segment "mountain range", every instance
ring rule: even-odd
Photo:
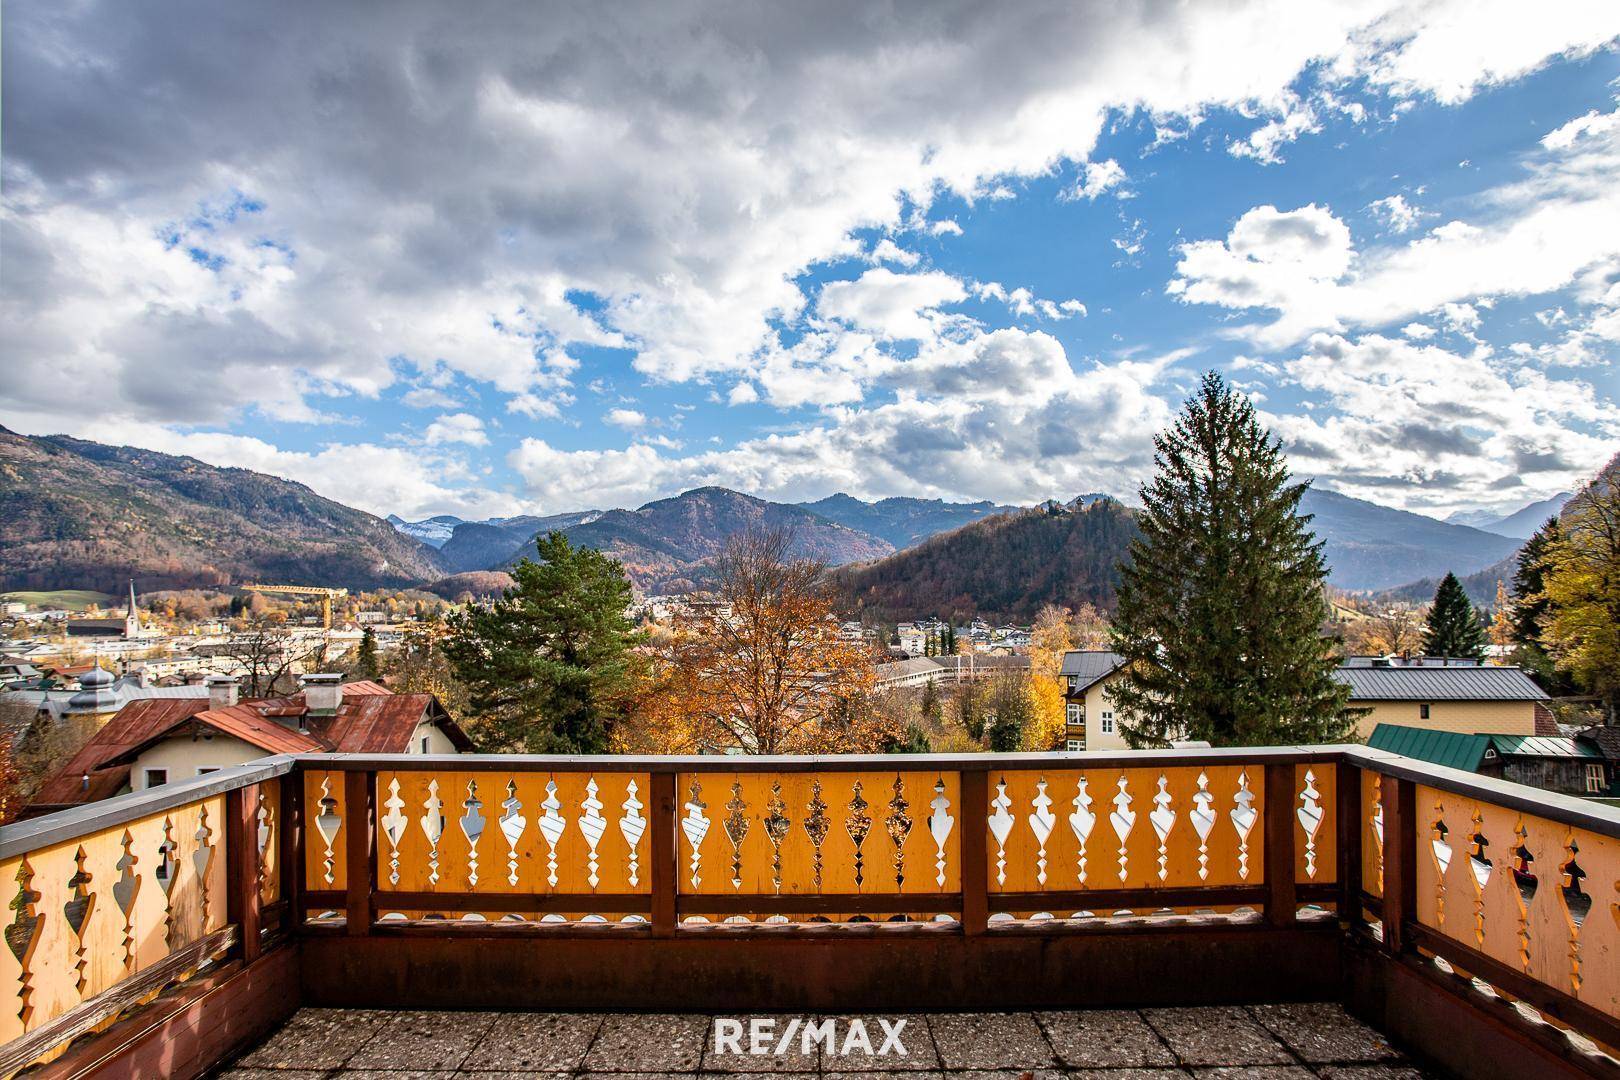
[[[1549,518],[1558,515],[1573,496],[1572,492],[1562,492],[1547,499],[1534,502],[1510,514],[1504,516],[1494,511],[1460,511],[1449,516],[1446,520],[1451,523],[1466,525],[1485,531],[1525,541]]]
[[[1103,571],[1122,555],[1128,507],[1099,494],[1024,511],[988,502],[950,503],[935,499],[891,498],[869,503],[843,493],[801,505],[774,502],[718,487],[699,488],[635,508],[470,520],[445,515],[416,522],[382,519],[324,498],[300,484],[242,469],[216,467],[194,459],[55,436],[27,437],[0,430],[0,588],[88,587],[115,593],[130,576],[144,589],[235,584],[257,579],[355,587],[426,585],[452,575],[498,572],[531,549],[535,534],[554,527],[623,561],[636,586],[646,592],[678,591],[701,583],[728,536],[754,525],[790,528],[801,551],[837,566],[861,563],[869,603],[888,611],[901,607],[907,576],[915,576],[917,592],[956,604],[982,602],[1004,612],[1021,611],[1041,597],[1073,594],[1106,604],[1113,588]],[[1333,585],[1350,590],[1389,590],[1455,571],[1461,576],[1489,570],[1516,550],[1517,539],[1312,488],[1303,503],[1325,545]],[[1009,552],[1042,552],[1057,561],[1041,571],[1035,561],[983,557],[992,533],[1007,541]],[[988,561],[968,576],[931,565],[932,558]],[[1496,522],[1541,517],[1543,504]],[[1045,539],[1016,540],[1019,530],[1041,532]],[[1079,513],[1105,507],[1096,521]],[[1031,525],[1033,512],[1054,520]]]

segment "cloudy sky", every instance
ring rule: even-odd
[[[709,482],[781,499],[905,494],[1024,502],[1094,490],[1129,493],[1151,465],[1151,434],[1167,423],[1203,368],[1216,368],[1253,395],[1301,473],[1348,494],[1431,513],[1517,505],[1565,488],[1620,449],[1620,4],[1595,2],[1104,2],[516,5],[70,2],[8,6],[3,47],[3,174],[0,178],[0,424],[28,433],[63,432],[274,472],[376,513],[490,515],[629,505]]]

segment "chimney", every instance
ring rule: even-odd
[[[306,674],[301,681],[308,714],[316,716],[330,716],[336,713],[342,701],[341,675],[336,673]]]
[[[215,674],[208,677],[206,681],[210,709],[227,708],[236,705],[238,701],[239,683],[237,677],[220,674]]]

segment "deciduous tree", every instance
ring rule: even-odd
[[[1125,658],[1124,678],[1110,689],[1124,735],[1135,745],[1163,745],[1173,738],[1202,739],[1219,746],[1333,741],[1344,737],[1354,720],[1346,712],[1347,689],[1334,678],[1335,656],[1319,630],[1328,617],[1322,547],[1298,506],[1307,484],[1291,483],[1280,445],[1257,421],[1251,403],[1210,372],[1171,429],[1155,437],[1157,475],[1141,488],[1140,538],[1131,545],[1112,630],[1113,648]]]
[[[1064,684],[1060,675],[1064,653],[1074,647],[1072,637],[1073,615],[1065,609],[1050,604],[1040,611],[1031,631],[1029,690],[1031,702],[1031,722],[1027,731],[1025,749],[1033,751],[1053,750],[1062,747],[1066,730]]]
[[[1571,674],[1582,688],[1603,699],[1608,722],[1615,723],[1620,699],[1620,494],[1611,475],[1601,475],[1577,494],[1564,509],[1558,536],[1548,545],[1543,580],[1547,608],[1542,621],[1542,640],[1559,667]]]

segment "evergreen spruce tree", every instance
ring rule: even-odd
[[[924,723],[934,730],[938,730],[943,722],[943,709],[936,683],[931,679],[924,683],[919,710]]]
[[[491,607],[466,607],[452,616],[442,651],[468,692],[468,732],[485,752],[602,753],[608,749],[609,726],[628,711],[636,675],[633,648],[643,639],[626,614],[632,591],[621,564],[590,548],[574,548],[562,533],[553,531],[538,539],[539,563],[523,559],[511,571],[516,582]]]
[[[357,649],[354,674],[361,679],[375,679],[381,674],[377,651],[376,638],[370,626],[366,626],[363,630]]]
[[[1257,422],[1251,403],[1211,371],[1170,430],[1155,437],[1157,475],[1141,488],[1140,537],[1131,544],[1129,564],[1122,566],[1117,611],[1111,627],[1112,648],[1125,658],[1124,676],[1110,693],[1124,735],[1135,746],[1161,746],[1174,738],[1205,740],[1217,746],[1328,742],[1345,739],[1354,722],[1346,708],[1348,689],[1334,678],[1333,644],[1320,633],[1329,611],[1323,587],[1327,573],[1320,544],[1298,508],[1307,484],[1291,483],[1279,443]]]
[[[1486,645],[1485,632],[1461,584],[1454,574],[1448,573],[1439,585],[1427,619],[1423,642],[1424,654],[1431,656],[1484,660]]]

